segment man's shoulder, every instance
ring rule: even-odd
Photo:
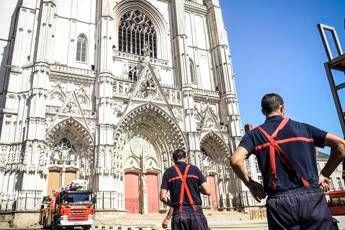
[[[174,170],[175,172],[174,166],[172,166],[170,167],[165,170],[165,174],[168,175],[170,175]]]
[[[264,126],[264,124],[260,124],[262,125],[259,125],[252,129],[245,133],[247,134],[243,136],[245,137],[251,137],[255,135],[260,133],[259,128],[260,127]]]
[[[291,126],[295,128],[303,129],[307,129],[309,127],[307,126],[311,126],[309,124],[301,122],[291,119],[289,119]]]
[[[191,163],[189,163],[190,167],[193,168],[199,168],[197,166]]]
[[[190,169],[197,171],[201,171],[198,166],[191,164],[190,165]]]
[[[175,169],[175,165],[173,165],[171,166],[165,170],[170,172],[173,171],[177,171]]]

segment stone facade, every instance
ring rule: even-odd
[[[0,204],[2,210],[36,210],[42,196],[76,178],[89,180],[89,185],[97,194],[97,208],[145,213],[164,209],[157,196],[163,171],[172,164],[171,153],[175,148],[182,148],[188,151],[189,160],[201,168],[213,187],[213,195],[209,198],[204,197],[204,206],[212,208],[226,208],[242,203],[236,194],[242,191],[243,185],[236,180],[227,160],[241,139],[240,117],[228,40],[218,0],[19,0],[2,0],[0,4],[2,10],[0,44],[2,49],[0,77],[1,128],[0,145]]]

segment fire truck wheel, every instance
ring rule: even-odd
[[[88,230],[92,227],[90,226],[87,226],[83,227],[83,230]]]

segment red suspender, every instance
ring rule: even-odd
[[[286,139],[280,140],[275,140],[279,131],[281,131],[285,126],[289,120],[288,118],[284,118],[272,135],[269,135],[262,127],[258,127],[258,128],[263,135],[267,138],[268,142],[264,144],[258,146],[254,149],[257,151],[268,147],[269,149],[269,161],[272,179],[272,190],[276,190],[276,182],[278,178],[277,176],[276,161],[275,157],[277,153],[281,158],[284,164],[292,171],[294,171],[303,184],[303,186],[307,187],[310,185],[309,183],[303,176],[299,175],[291,163],[285,155],[279,144],[293,142],[301,141],[304,142],[313,142],[313,138],[298,137],[294,137]]]
[[[178,175],[177,177],[171,178],[167,181],[170,182],[175,180],[179,180],[180,178]],[[187,178],[192,178],[199,179],[199,177],[194,175],[187,175]]]
[[[192,207],[195,212],[196,209],[190,190],[187,183],[186,182],[187,176],[188,178],[188,172],[190,167],[189,163],[186,167],[183,177],[179,168],[175,165],[174,166],[176,171],[178,175],[178,177],[175,177],[181,180],[181,187],[179,203],[179,210],[181,213],[182,209],[184,200],[185,193],[186,191],[187,196],[189,201],[192,206]]]

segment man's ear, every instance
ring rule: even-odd
[[[285,108],[284,104],[282,105],[280,105],[280,110],[284,117],[285,113]]]
[[[264,116],[266,116],[265,112],[262,110],[261,111]]]

